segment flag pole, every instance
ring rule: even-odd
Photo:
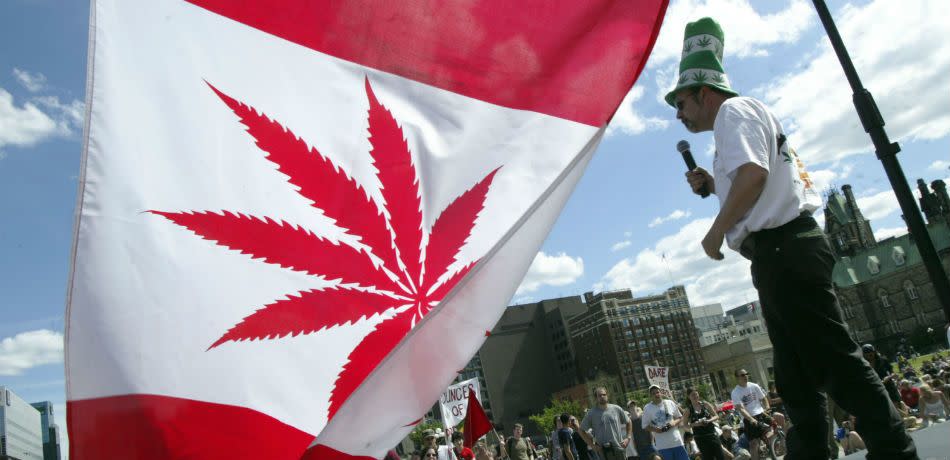
[[[900,147],[897,142],[891,143],[884,129],[884,120],[871,94],[862,84],[856,70],[824,0],[813,0],[815,7],[845,74],[853,91],[853,102],[865,131],[870,135],[878,158],[882,163],[886,174],[896,195],[905,220],[929,275],[938,301],[942,306],[946,319],[950,322],[950,281],[942,265],[897,157]]]

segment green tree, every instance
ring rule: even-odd
[[[541,413],[529,416],[529,419],[537,425],[542,433],[548,433],[554,430],[555,426],[554,421],[554,417],[560,415],[565,412],[571,414],[580,419],[583,415],[583,406],[572,400],[552,399],[550,403]]]
[[[700,395],[701,399],[714,403],[716,402],[716,398],[713,389],[711,385],[706,383],[700,383],[696,388]]]
[[[651,399],[649,392],[645,389],[641,389],[630,392],[627,392],[625,396],[628,401],[632,400],[637,402],[637,403],[641,408],[645,406]]]

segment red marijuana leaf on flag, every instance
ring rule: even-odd
[[[303,228],[268,217],[249,216],[230,211],[189,211],[185,212],[151,211],[215,244],[286,269],[340,281],[341,287],[290,293],[249,315],[210,345],[209,350],[233,341],[272,340],[290,335],[309,334],[379,314],[385,317],[351,352],[330,396],[329,418],[393,348],[472,268],[474,261],[455,273],[447,273],[471,233],[498,168],[493,171],[448,205],[436,219],[424,248],[422,205],[419,174],[400,126],[387,108],[379,102],[367,78],[365,88],[369,102],[369,139],[384,202],[378,204],[363,187],[327,158],[282,125],[209,84],[210,88],[238,117],[267,159],[275,164],[293,189],[350,235],[357,236],[367,249],[325,239]],[[449,275],[443,283],[437,281],[445,274]]]

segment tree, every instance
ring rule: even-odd
[[[583,419],[583,408],[576,401],[555,399],[552,398],[550,403],[541,413],[529,416],[529,419],[537,425],[542,433],[548,433],[554,430],[555,426],[554,421],[554,416],[559,416],[563,413],[568,413],[575,416],[579,419]]]
[[[625,396],[628,401],[632,400],[637,402],[638,406],[642,408],[652,399],[647,389],[640,389],[631,392],[627,392]]]
[[[701,399],[715,403],[717,400],[716,396],[711,385],[707,383],[700,383],[696,388],[700,395]]]

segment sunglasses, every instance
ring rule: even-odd
[[[741,374],[737,374],[741,377],[747,377],[750,375],[747,373],[743,373]]]

